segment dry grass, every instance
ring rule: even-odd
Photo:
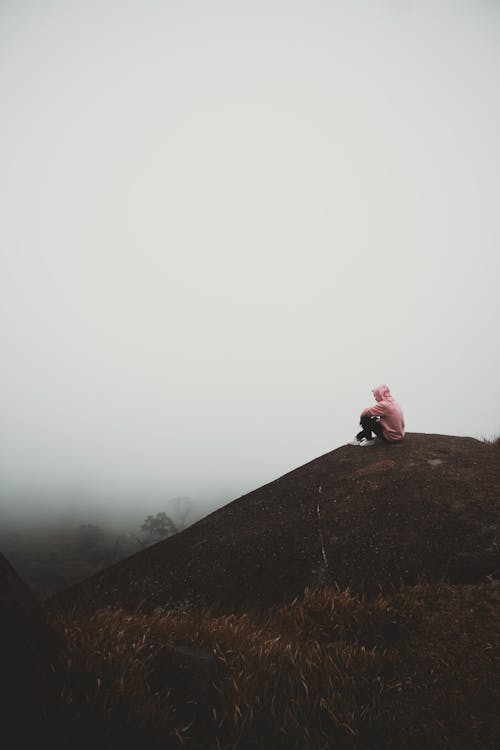
[[[500,435],[496,435],[490,438],[482,437],[483,442],[493,447],[500,448]]]
[[[69,649],[67,703],[84,728],[92,727],[108,742],[136,746],[140,737],[146,747],[245,749],[398,748],[415,747],[486,748],[496,745],[495,703],[500,697],[494,687],[494,652],[498,658],[498,586],[492,582],[473,587],[454,587],[443,584],[401,588],[392,595],[367,600],[333,588],[305,592],[303,598],[266,615],[216,617],[209,613],[162,616],[131,615],[119,610],[100,611],[92,615],[64,615],[54,624],[65,633]]]

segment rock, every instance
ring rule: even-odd
[[[29,747],[34,739],[38,745],[51,744],[54,748],[59,740],[57,726],[60,716],[60,685],[58,673],[62,643],[47,623],[42,609],[32,593],[4,556],[0,554],[0,663],[2,667],[0,678],[0,701],[3,716],[2,733],[8,737],[14,737],[16,741],[9,746],[19,748]]]
[[[189,610],[209,607],[226,613],[265,609],[301,595],[304,588],[336,583],[357,593],[369,594],[421,579],[473,583],[500,572],[498,529],[500,525],[500,453],[496,447],[472,438],[429,434],[409,433],[401,445],[377,444],[368,452],[348,444],[328,453],[217,510],[188,529],[105,570],[52,598],[47,606],[55,611],[80,604],[91,610],[106,606],[149,612],[165,606],[172,610],[177,602]],[[138,581],[137,589],[130,586],[130,580]]]
[[[148,682],[151,692],[169,692],[173,703],[177,708],[178,715],[177,720],[182,722],[184,717],[178,713],[185,707],[188,716],[192,714],[194,703],[198,716],[204,711],[208,716],[217,702],[217,696],[214,686],[215,677],[221,672],[214,654],[187,646],[166,646],[156,653],[150,664],[150,672],[148,676]]]

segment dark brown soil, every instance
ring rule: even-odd
[[[368,448],[344,446],[322,456],[223,507],[182,532],[115,565],[50,599],[46,604],[51,611],[79,606],[91,610],[103,607],[120,607],[130,611],[165,612],[212,607],[216,610],[235,612],[268,608],[301,594],[304,588],[336,583],[358,593],[370,594],[406,582],[442,580],[452,583],[476,583],[488,576],[497,577],[500,570],[499,536],[500,514],[500,448],[472,438],[410,432],[401,445],[378,444]]]

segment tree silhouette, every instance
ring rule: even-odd
[[[165,512],[161,512],[153,516],[151,515],[147,517],[141,527],[141,529],[147,533],[152,537],[165,538],[174,534],[177,532],[177,527],[169,516]]]

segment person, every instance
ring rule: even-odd
[[[349,444],[364,447],[374,445],[377,440],[389,443],[399,443],[404,439],[405,431],[404,415],[401,407],[394,399],[387,385],[381,384],[372,390],[376,403],[372,406],[366,407],[362,412],[360,418],[361,430]]]

